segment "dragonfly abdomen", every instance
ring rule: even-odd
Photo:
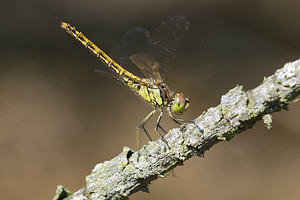
[[[115,74],[117,78],[125,83],[132,91],[140,96],[148,102],[152,104],[155,108],[159,108],[165,106],[169,103],[168,93],[169,92],[163,83],[159,83],[163,86],[162,88],[159,84],[155,84],[151,81],[144,79],[143,80],[137,76],[128,71],[122,67],[111,58],[98,47],[90,40],[74,27],[67,23],[62,22],[61,27],[65,29],[72,36],[81,43],[95,55]]]
[[[110,69],[119,76],[125,77],[138,81],[141,79],[138,77],[126,70],[117,63],[105,53],[97,46],[90,40],[74,27],[67,23],[63,22],[62,21],[61,26],[64,29],[72,36],[81,43],[95,55]]]

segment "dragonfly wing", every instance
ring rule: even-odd
[[[138,66],[136,65],[139,63],[134,63],[132,58],[131,57],[132,55],[141,54],[145,54],[147,51],[147,46],[149,42],[149,33],[148,31],[144,29],[139,27],[135,27],[135,28],[130,29],[121,39],[118,44],[114,47],[110,55],[115,61],[127,70],[141,77],[146,75],[144,73],[140,71],[142,69]],[[140,68],[140,70],[136,69]]]
[[[172,63],[177,49],[180,43],[183,39],[189,28],[189,23],[186,17],[182,16],[175,16],[170,18],[166,21],[162,22],[162,24],[156,28],[156,30],[151,34],[147,50],[148,54],[152,56],[158,62],[160,67],[159,72],[164,79]]]
[[[135,54],[131,56],[130,55],[130,60],[138,67],[145,77],[151,77],[156,80],[161,79],[161,77],[159,71],[159,64],[154,57],[152,57],[145,53],[141,53],[139,54]]]
[[[152,78],[156,80],[160,79],[164,79],[173,61],[178,45],[183,39],[188,30],[189,23],[186,17],[182,16],[174,16],[169,19],[156,28],[156,29],[150,36],[148,31],[142,28],[137,27],[131,29],[123,36],[118,44],[114,48],[110,55],[118,63],[127,70],[140,77]]]

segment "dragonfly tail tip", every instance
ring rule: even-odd
[[[68,25],[69,24],[61,21],[61,28],[66,29],[66,28]]]

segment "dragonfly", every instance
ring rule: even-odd
[[[146,29],[138,27],[133,28],[127,32],[113,50],[110,56],[97,46],[75,27],[65,22],[61,22],[61,27],[89,50],[93,54],[104,63],[107,68],[107,73],[123,83],[132,91],[153,106],[153,110],[141,121],[137,128],[136,135],[138,149],[140,133],[143,129],[150,141],[153,141],[144,126],[152,116],[157,112],[159,112],[155,127],[155,131],[161,139],[168,144],[159,130],[160,128],[166,135],[166,132],[160,124],[165,107],[169,116],[178,124],[183,121],[176,117],[182,114],[189,106],[189,98],[182,93],[172,91],[164,82],[165,77],[171,66],[177,49],[187,32],[189,27],[189,22],[185,16],[174,16],[163,22],[150,34]]]

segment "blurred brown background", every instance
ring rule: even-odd
[[[233,0],[229,1],[213,0],[200,1],[186,0],[148,0],[144,1],[132,0],[39,1],[35,0],[29,1],[13,0],[1,2],[0,15],[0,150],[0,183],[1,199],[52,199],[58,184],[62,184],[73,192],[85,185],[85,178],[97,163],[110,159],[120,153],[125,145],[136,150],[135,127],[152,109],[124,87],[105,75],[93,72],[94,69],[104,67],[101,63],[72,38],[60,29],[60,21],[66,21],[76,26],[104,50],[109,52],[127,30],[134,26],[143,26],[151,31],[163,21],[172,16],[180,14],[188,17],[191,23],[190,30],[179,49],[173,66],[166,80],[169,87],[183,92],[191,98],[190,109],[183,115],[183,119],[193,119],[209,108],[218,104],[222,95],[238,84],[244,86],[245,90],[254,88],[263,81],[263,77],[271,75],[286,62],[300,58],[300,11],[300,1],[292,0]],[[157,180],[149,186],[150,194],[140,192],[133,195],[132,199],[300,199],[299,185],[300,181],[300,126],[299,122],[300,102],[290,105],[290,110],[273,114],[273,129],[268,131],[260,121],[252,129],[242,133],[229,142],[218,143],[205,154],[205,158],[193,158],[174,170],[175,177],[171,174],[166,178]],[[162,122],[163,126],[168,129],[176,126],[166,115]],[[147,125],[154,139],[153,121]],[[142,144],[147,144],[147,137],[142,134]]]

